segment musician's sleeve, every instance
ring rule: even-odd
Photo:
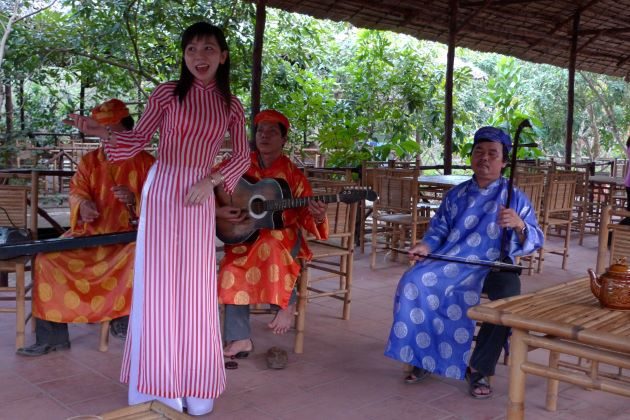
[[[70,181],[69,201],[70,209],[70,230],[75,233],[79,231],[79,208],[81,203],[85,201],[94,201],[91,195],[91,184],[90,177],[95,175],[93,174],[95,166],[98,165],[98,157],[99,149],[87,154],[80,160],[75,173]]]
[[[513,257],[529,255],[544,245],[544,235],[537,221],[534,208],[526,195],[519,190],[515,188],[513,193],[516,203],[513,204],[519,216],[524,222],[526,226],[525,238],[522,244],[516,230],[511,230],[508,247],[508,255]]]
[[[121,132],[116,132],[116,146],[112,146],[106,142],[104,146],[109,160],[114,161],[124,160],[132,157],[143,151],[145,147],[150,141],[153,135],[162,124],[163,116],[169,101],[178,100],[172,96],[175,85],[173,81],[158,86],[150,96],[145,109],[136,126],[132,130]]]
[[[431,252],[438,248],[447,240],[450,230],[451,223],[450,222],[451,217],[450,213],[451,205],[450,194],[447,193],[439,207],[429,223],[427,230],[422,238],[422,242],[428,246]]]
[[[244,110],[239,100],[233,95],[232,100],[230,118],[228,129],[232,142],[233,148],[232,155],[221,166],[221,173],[224,178],[224,187],[225,191],[231,194],[236,186],[237,182],[250,166],[249,147],[246,136]]]
[[[302,207],[297,209],[292,209],[288,212],[285,210],[286,215],[285,222],[301,225],[305,230],[315,236],[315,238],[324,240],[328,239],[329,231],[329,225],[327,216],[323,223],[317,224],[313,216],[308,209],[308,207]],[[311,197],[313,194],[312,188],[306,177],[304,175],[299,169],[295,169],[293,174],[294,176],[294,185],[292,188],[294,197]]]

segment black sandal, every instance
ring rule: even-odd
[[[421,382],[429,376],[430,376],[430,372],[428,370],[418,367],[414,366],[412,371],[403,379],[406,384],[415,384]]]
[[[253,342],[250,338],[249,340],[251,344],[251,349],[249,350],[244,351],[240,351],[233,355],[224,355],[225,358],[234,359],[245,359],[249,356],[250,352],[254,352],[254,346]]]
[[[488,377],[477,371],[473,372],[469,368],[466,373],[466,379],[468,383],[468,389],[469,393],[473,398],[478,399],[487,399],[491,397],[493,393],[493,391],[489,381],[489,377]],[[488,389],[488,394],[482,394],[478,393],[479,388],[484,388]]]

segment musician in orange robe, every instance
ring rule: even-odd
[[[126,335],[126,323],[130,311],[133,274],[135,242],[90,248],[38,254],[33,263],[34,284],[33,301],[33,314],[36,324],[36,343],[29,347],[18,349],[17,353],[24,356],[39,356],[57,350],[70,348],[70,344],[67,323],[90,323],[116,319],[123,327],[111,332]],[[114,163],[108,162],[103,148],[99,147],[82,158],[70,184],[70,230],[62,234],[63,238],[78,237],[128,231],[133,229],[132,220],[139,212],[142,187],[150,168],[155,160],[149,153],[143,152],[128,160]],[[113,99],[92,109],[92,118],[112,131],[132,130],[134,122],[125,104],[121,100]],[[112,327],[119,325],[112,321]]]
[[[328,238],[328,226],[325,203],[313,200],[307,207],[284,210],[282,216],[284,229],[261,229],[255,242],[225,246],[225,257],[220,261],[219,276],[219,302],[225,305],[224,332],[223,337],[227,344],[223,351],[226,357],[246,357],[253,349],[249,319],[249,304],[268,303],[280,308],[268,326],[275,334],[282,334],[289,330],[295,311],[296,296],[295,284],[300,271],[299,258],[309,260],[312,256],[302,232],[303,229],[321,239]],[[254,120],[256,136],[251,157],[251,165],[245,176],[254,182],[264,178],[281,178],[287,181],[294,198],[312,196],[312,189],[302,171],[289,160],[282,152],[290,125],[288,120],[282,113],[273,110],[259,112]],[[246,216],[242,210],[228,206],[217,208],[217,217],[231,220],[234,224],[242,221]]]

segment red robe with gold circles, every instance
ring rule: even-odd
[[[34,268],[35,287],[33,301],[33,317],[56,322],[77,323],[99,322],[116,318],[129,314],[131,302],[135,243],[131,243],[38,254],[35,259]],[[70,184],[70,229],[62,237],[78,237],[127,231],[132,229],[129,222],[130,214],[126,206],[114,197],[111,188],[117,185],[127,186],[136,198],[136,214],[139,213],[142,186],[155,159],[148,152],[143,152],[130,159],[115,163],[108,163],[102,147],[86,154],[81,160]],[[86,200],[93,201],[100,214],[94,222],[84,223],[79,218],[79,205]]]
[[[240,305],[262,303],[272,303],[285,309],[300,271],[299,257],[310,261],[312,256],[301,230],[305,230],[319,239],[328,239],[328,223],[316,224],[307,207],[283,210],[283,229],[272,230],[268,229],[261,229],[255,242],[225,246],[225,257],[220,261],[219,278],[219,302],[223,304],[235,304]],[[292,197],[306,197],[312,195],[312,189],[302,171],[285,156],[281,156],[268,168],[263,167],[256,152],[251,153],[251,165],[246,175],[250,180],[255,181],[265,178],[280,178],[286,180],[291,189]],[[292,252],[297,246],[297,241],[300,241],[297,255],[293,256]]]

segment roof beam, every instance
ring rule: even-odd
[[[589,35],[613,35],[626,33],[630,32],[630,27],[622,27],[620,28],[613,28],[594,30],[593,29],[589,30],[581,30],[578,32],[578,36]]]
[[[549,0],[504,0],[494,4],[498,7],[507,6],[517,4],[522,4],[533,3],[537,2],[548,1]],[[486,1],[460,1],[460,7],[463,8],[475,7],[482,6]]]
[[[461,25],[457,26],[455,29],[455,41],[456,43],[457,34],[468,26],[473,19],[478,16],[478,14],[487,8],[493,1],[494,0],[484,0],[480,7],[468,16]]]
[[[563,27],[574,19],[575,13],[579,13],[581,14],[586,10],[592,7],[596,4],[602,0],[591,0],[586,4],[580,7],[572,14],[561,20],[557,22],[553,29],[546,34],[548,36],[555,34],[559,29]],[[540,44],[543,40],[547,39],[547,37],[540,37],[538,41],[531,46],[535,47]]]

